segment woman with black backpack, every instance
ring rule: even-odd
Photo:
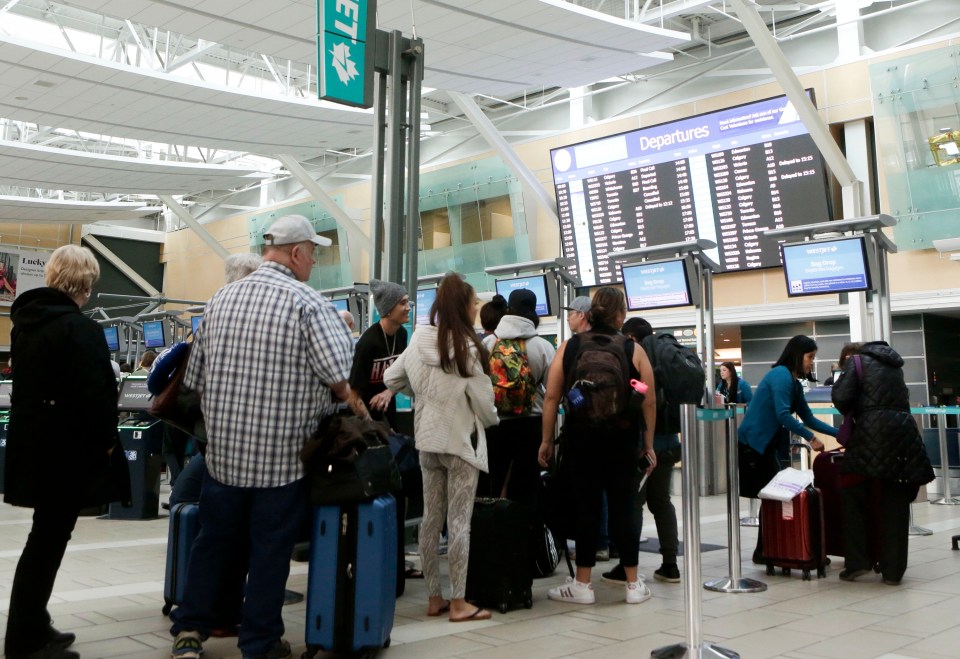
[[[576,575],[562,586],[549,590],[548,597],[552,600],[591,605],[595,600],[591,579],[599,536],[599,521],[603,491],[607,492],[611,538],[621,550],[621,559],[627,578],[625,597],[627,603],[641,603],[652,596],[637,572],[639,544],[633,509],[641,473],[638,468],[640,457],[646,457],[648,472],[657,464],[653,444],[656,410],[654,375],[646,353],[617,333],[627,315],[624,294],[613,287],[602,287],[594,295],[590,311],[591,331],[574,336],[560,346],[550,368],[543,408],[543,430],[538,462],[546,469],[553,457],[555,428],[560,401],[565,397],[564,460],[571,470],[575,508]],[[638,380],[647,391],[644,397],[630,385],[630,380]]]

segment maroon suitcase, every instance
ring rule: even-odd
[[[810,580],[812,570],[816,570],[818,578],[826,576],[826,555],[824,543],[824,529],[823,506],[820,491],[812,486],[803,491],[787,504],[771,500],[762,500],[760,515],[764,559],[768,575],[773,575],[776,567],[781,567],[783,575],[789,575],[792,568],[802,570],[803,580]]]
[[[842,473],[844,454],[841,449],[820,453],[813,462],[814,486],[820,490],[824,511],[824,530],[826,553],[831,556],[845,557],[842,489],[857,482],[862,478],[856,475]],[[869,512],[869,527],[875,531],[871,536],[868,551],[873,563],[877,562],[879,555],[881,519],[880,500],[880,491],[873,491],[870,498],[874,503]]]

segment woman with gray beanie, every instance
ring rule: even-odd
[[[369,283],[375,306],[381,318],[362,334],[357,343],[350,378],[351,389],[370,413],[373,418],[379,420],[385,417],[392,427],[396,427],[396,405],[391,391],[384,385],[383,374],[406,348],[408,341],[407,330],[402,326],[409,321],[411,307],[408,294],[402,285],[373,278]]]

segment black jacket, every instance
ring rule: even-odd
[[[924,484],[933,480],[934,474],[916,423],[909,410],[909,395],[902,371],[903,358],[884,341],[865,343],[861,350],[862,378],[857,376],[853,357],[847,360],[842,374],[832,388],[832,401],[842,414],[853,413],[855,422],[854,431],[847,444],[844,470],[891,482]]]
[[[64,293],[52,288],[40,288],[25,292],[17,298],[12,307],[11,355],[13,364],[13,383],[6,455],[4,500],[9,504],[32,507],[41,502],[76,501],[81,507],[108,502],[116,492],[110,490],[108,479],[110,460],[107,451],[117,444],[117,387],[103,330],[96,322],[82,315],[76,303]],[[118,445],[115,458],[124,455]]]

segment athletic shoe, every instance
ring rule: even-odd
[[[626,594],[625,599],[626,603],[631,604],[636,604],[644,602],[652,597],[651,592],[642,579],[639,579],[635,582],[626,584],[625,589]]]
[[[624,567],[620,564],[617,564],[613,569],[607,572],[603,572],[601,576],[601,581],[609,583],[626,584],[627,580]]]
[[[171,659],[200,659],[203,649],[199,632],[193,631],[182,631],[176,636],[171,653]]]
[[[681,579],[679,570],[677,564],[663,564],[659,569],[654,572],[655,579],[670,583],[679,583]]]
[[[591,583],[585,584],[568,577],[564,585],[548,590],[548,597],[550,600],[580,604],[595,604],[595,596]]]
[[[609,549],[598,549],[595,556],[597,562],[606,562],[610,560],[611,554]]]
[[[608,583],[623,584],[627,584],[627,579],[624,567],[619,563],[611,570],[601,574],[601,580]],[[646,576],[642,573],[638,573],[638,579],[645,580]]]

